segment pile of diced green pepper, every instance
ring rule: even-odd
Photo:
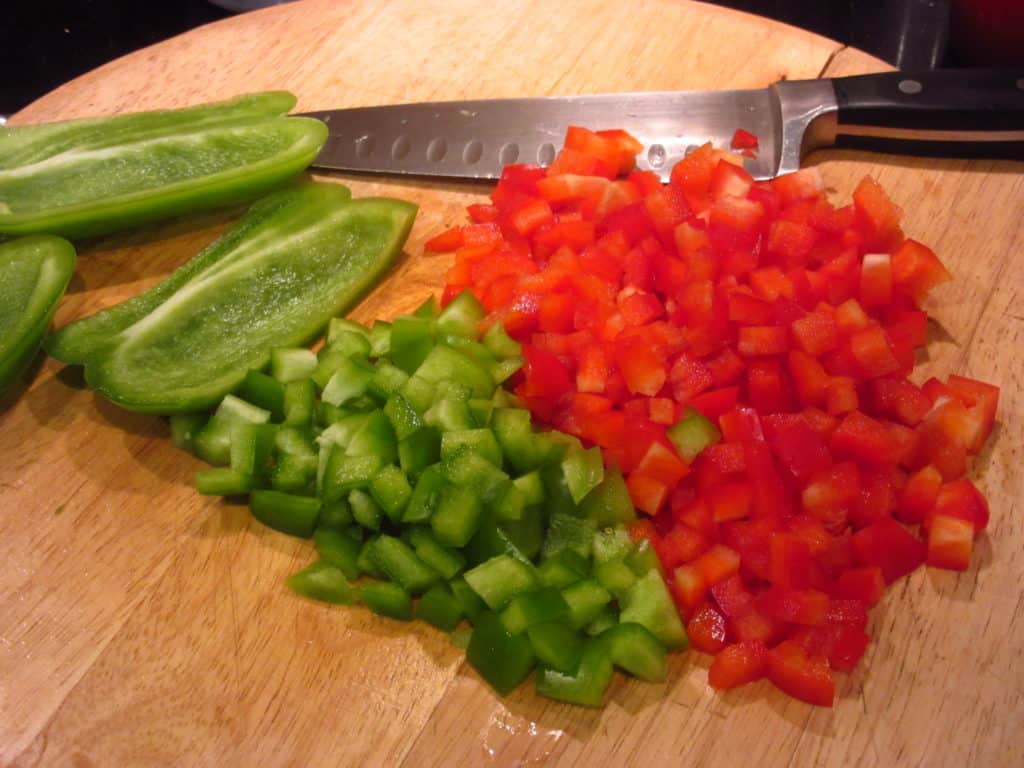
[[[633,543],[625,526],[636,514],[620,472],[604,468],[598,448],[584,449],[575,438],[556,432],[534,432],[528,411],[500,386],[522,366],[519,346],[497,323],[478,336],[484,309],[468,291],[440,311],[433,298],[412,314],[367,328],[345,319],[334,319],[320,353],[298,348],[274,350],[268,372],[251,371],[239,389],[209,414],[185,414],[171,418],[175,441],[216,467],[197,473],[196,484],[201,494],[248,495],[252,514],[266,525],[295,536],[312,537],[320,559],[288,579],[290,588],[307,597],[343,605],[359,602],[380,615],[400,620],[419,618],[459,638],[463,621],[471,623],[466,659],[495,690],[506,695],[537,669],[536,687],[545,697],[600,707],[615,667],[644,680],[659,681],[667,676],[666,650],[684,647],[688,640],[649,543]]]

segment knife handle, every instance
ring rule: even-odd
[[[895,72],[832,79],[837,102],[835,146],[893,153],[951,157],[979,157],[1024,160],[1024,70],[965,69],[961,70],[936,70],[919,73]]]

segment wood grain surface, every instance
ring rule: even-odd
[[[873,174],[905,210],[905,231],[935,248],[957,278],[935,295],[930,343],[919,376],[961,372],[1001,385],[1000,425],[972,473],[992,503],[992,524],[964,575],[925,569],[898,583],[871,616],[872,643],[857,673],[840,678],[835,709],[814,708],[784,697],[765,682],[719,696],[706,687],[707,657],[677,653],[663,686],[616,680],[604,711],[559,705],[539,698],[529,685],[502,701],[481,682],[444,635],[424,625],[381,621],[361,608],[331,608],[288,594],[281,580],[312,558],[312,545],[264,529],[240,506],[199,497],[189,484],[200,463],[172,446],[164,420],[122,411],[83,388],[78,373],[46,360],[27,389],[0,411],[0,764],[16,766],[497,765],[1024,766],[1023,476],[1024,344],[1024,165],[1008,163],[923,160],[833,152],[814,156],[837,200],[847,200],[860,176]],[[268,88],[288,88],[299,96],[299,110],[437,99],[568,94],[623,90],[761,87],[775,80],[878,71],[885,64],[826,39],[750,16],[679,0],[511,0],[490,4],[459,0],[306,1],[220,22],[115,61],[56,90],[13,118],[22,123],[190,104]],[[236,213],[222,212],[81,245],[78,273],[56,317],[59,325],[121,300],[154,283],[226,229]],[[414,200],[422,209],[403,258],[393,274],[352,314],[362,321],[406,311],[439,286],[449,258],[422,253],[424,239],[463,218],[461,207],[487,193],[477,186],[346,179],[356,195],[389,194]]]

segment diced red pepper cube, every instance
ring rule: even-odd
[[[716,655],[709,670],[709,684],[714,688],[720,690],[728,690],[762,678],[767,670],[768,649],[764,643],[756,641],[734,643],[724,648]]]
[[[859,564],[863,566],[875,566],[881,569],[887,584],[911,572],[924,563],[926,552],[925,544],[910,533],[898,523],[890,518],[886,518],[864,528],[853,535],[852,540],[853,552]]]

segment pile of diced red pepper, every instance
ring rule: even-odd
[[[677,163],[666,186],[654,173],[634,170],[639,143],[625,132],[572,129],[552,166],[508,165],[487,203],[468,207],[472,223],[450,229],[428,243],[429,250],[455,252],[444,301],[468,288],[522,345],[526,362],[514,388],[539,421],[602,447],[606,462],[621,467],[636,507],[648,514],[632,530],[655,545],[695,648],[716,655],[710,669],[710,685],[724,690],[764,677],[794,697],[828,707],[834,699],[833,670],[852,671],[865,651],[868,612],[891,583],[923,564],[966,570],[975,538],[988,524],[988,503],[964,473],[992,430],[999,389],[961,376],[912,383],[916,349],[926,344],[928,320],[920,304],[929,290],[951,277],[930,248],[903,235],[899,209],[872,178],[862,180],[848,206],[830,204],[819,171],[810,168],[766,182],[752,180],[737,155],[705,145]],[[666,431],[694,409],[716,426],[715,437],[691,462],[684,461]],[[749,153],[757,140],[739,132],[734,147]]]

